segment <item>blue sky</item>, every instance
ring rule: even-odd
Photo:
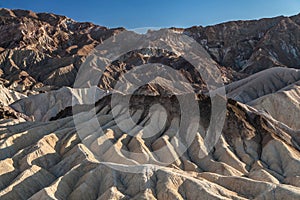
[[[265,17],[271,17],[280,15],[284,15],[288,16],[300,13],[300,0],[172,0],[95,0],[83,0],[79,1],[73,0],[0,0],[0,6],[6,8],[16,8],[32,10],[36,12],[50,12],[58,14],[65,15],[78,21],[86,21],[93,22],[100,25],[111,27],[125,27],[129,29],[144,27],[189,27],[195,25],[209,25],[231,20],[248,19],[255,19]]]

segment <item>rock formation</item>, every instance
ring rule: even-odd
[[[50,199],[190,199],[300,199],[300,144],[299,103],[300,59],[299,28],[300,20],[299,16],[232,22],[207,27],[173,28],[169,30],[192,37],[200,44],[197,50],[201,58],[201,65],[208,66],[204,77],[183,57],[164,49],[144,48],[128,52],[107,65],[97,83],[90,85],[92,77],[84,77],[86,87],[78,87],[75,82],[82,66],[94,72],[93,66],[107,61],[101,57],[93,58],[95,54],[104,52],[92,52],[97,45],[102,44],[112,36],[117,36],[124,32],[124,28],[110,29],[89,23],[78,23],[66,17],[45,13],[34,13],[30,11],[0,9],[0,62],[1,76],[0,99],[0,199],[29,199],[33,200]],[[209,75],[225,83],[225,87],[211,89],[205,80]],[[131,88],[151,76],[151,71],[160,72],[153,80],[130,93]],[[144,35],[133,35],[142,41],[155,36],[159,31]],[[153,68],[145,74],[138,71],[140,65]],[[177,73],[173,76],[166,69],[159,71],[165,64]],[[221,76],[214,76],[215,71],[208,68],[214,66]],[[171,44],[176,40],[167,34]],[[223,88],[227,95],[218,95]],[[215,104],[222,105],[220,109],[215,109]],[[90,65],[84,65],[88,59]]]

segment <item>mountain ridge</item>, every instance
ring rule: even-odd
[[[300,15],[259,20],[230,22],[208,27],[193,27],[185,29],[175,29],[176,34],[181,33],[198,41],[197,51],[200,55],[201,65],[206,66],[204,76],[183,57],[165,49],[143,48],[127,52],[110,63],[96,47],[108,40],[118,41],[117,36],[125,32],[123,28],[111,29],[89,23],[76,22],[64,16],[27,11],[0,9],[0,67],[1,71],[0,114],[0,198],[5,200],[20,199],[75,199],[97,200],[104,199],[157,199],[161,200],[184,199],[300,199],[300,133],[298,121],[300,100],[299,96],[300,38]],[[146,39],[156,38],[162,32],[172,46],[178,39],[171,34],[172,28],[142,35],[129,35],[148,45]],[[210,92],[205,75],[213,77],[215,81],[222,81],[222,87]],[[101,79],[95,83],[92,76],[99,74]],[[82,80],[78,85],[74,84],[78,75]],[[103,69],[96,68],[103,63],[108,63]],[[79,68],[91,73],[82,75]],[[146,71],[140,70],[139,66],[147,66]],[[224,89],[224,95],[219,95],[218,90]],[[152,72],[159,72],[154,78]],[[171,70],[176,74],[171,77]],[[130,90],[136,86],[135,91]]]

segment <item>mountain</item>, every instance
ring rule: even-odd
[[[300,153],[299,96],[300,66],[299,53],[300,15],[248,21],[235,21],[207,27],[171,28],[139,34],[120,28],[108,28],[85,22],[77,22],[66,17],[53,14],[19,10],[0,9],[0,63],[1,75],[0,100],[0,199],[190,199],[300,199]]]
[[[270,68],[279,66],[293,68],[299,68],[299,45],[300,15],[290,17],[283,17],[283,16],[274,18],[248,21],[237,21],[225,23],[213,26],[203,27],[192,27],[181,31],[186,34],[194,38],[205,47],[210,54],[220,65],[232,68],[238,72],[249,74],[251,74]]]
[[[37,14],[30,11],[1,9],[0,14],[0,32],[1,36],[0,49],[0,61],[2,82],[9,88],[21,92],[26,92],[27,90],[36,91],[45,91],[49,88],[58,88],[64,86],[72,86],[78,69],[82,63],[85,56],[102,41],[123,30],[122,28],[118,29],[110,29],[89,23],[78,23],[66,17],[52,14],[43,13]]]
[[[125,30],[124,28],[111,29],[85,22],[80,23],[66,17],[47,13],[34,13],[30,11],[1,9],[0,13],[1,21],[1,28],[0,32],[2,39],[0,43],[0,58],[2,82],[10,89],[25,93],[36,93],[73,85],[78,69],[92,49],[110,37]],[[299,25],[299,16],[280,17],[250,21],[235,21],[207,27],[193,27],[185,29],[172,28],[191,37],[200,43],[214,61],[219,64],[219,68],[223,70],[225,83],[229,83],[266,69],[279,66],[293,68],[299,68]],[[159,61],[163,57],[158,55],[147,58],[145,52],[139,52],[138,56],[134,53],[130,55],[133,63]],[[188,64],[181,59],[170,58],[162,60],[168,64],[173,64],[178,68]],[[122,70],[122,66],[115,66],[117,72]]]

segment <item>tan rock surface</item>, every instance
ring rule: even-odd
[[[109,120],[113,118],[104,118],[103,111],[111,115],[111,110],[100,103],[97,117],[107,136],[103,137],[98,127],[91,127],[85,136],[76,134],[72,116],[46,122],[27,122],[14,125],[1,127],[1,143],[0,150],[2,171],[1,180],[1,194],[3,199],[17,198],[22,199],[125,199],[138,198],[153,199],[233,199],[256,198],[282,198],[297,199],[300,195],[300,191],[297,178],[292,178],[299,174],[300,165],[299,158],[300,154],[295,142],[286,142],[281,133],[271,129],[267,123],[258,123],[257,118],[272,123],[268,119],[254,112],[250,113],[237,103],[231,100],[228,104],[228,113],[222,135],[214,150],[202,159],[198,153],[203,145],[203,139],[193,143],[188,149],[187,153],[182,155],[178,160],[168,167],[161,165],[165,158],[153,151],[157,148],[166,147],[170,155],[166,157],[178,156],[170,137],[179,137],[177,136],[154,136],[158,138],[147,141],[142,138],[132,137],[126,134],[120,135],[117,127]],[[85,112],[78,113],[80,121],[75,127],[84,127],[91,116]],[[90,137],[96,138],[100,136],[96,144],[88,141]],[[35,176],[41,182],[36,186],[29,181],[36,181]],[[13,185],[18,185],[20,189],[12,190]],[[141,153],[138,157],[133,156],[133,152]],[[110,141],[112,146],[104,145]],[[92,147],[87,149],[89,143]],[[245,145],[240,146],[240,142]],[[20,195],[21,191],[25,195]]]
[[[106,67],[104,73],[96,87],[72,88],[79,67],[93,48],[108,38],[124,29],[110,29],[89,23],[78,23],[66,17],[45,13],[36,13],[29,11],[0,9],[0,64],[1,71],[0,102],[0,199],[8,200],[23,199],[39,200],[58,199],[89,199],[93,200],[120,199],[251,199],[300,199],[300,136],[298,119],[300,70],[290,68],[299,65],[298,37],[300,16],[232,22],[206,27],[196,27],[175,30],[195,38],[203,46],[198,48],[203,66],[214,66],[221,71],[219,78],[227,83],[241,79],[226,86],[230,100],[220,96],[206,97],[207,85],[194,67],[181,57],[165,50],[149,48],[128,52]],[[123,75],[140,65],[158,63],[170,66],[180,72],[173,79],[163,77],[170,74],[165,70],[151,82],[138,89],[134,95],[128,96],[132,84],[125,81],[132,79],[138,82],[151,76],[150,72],[140,77]],[[212,112],[212,100],[224,103],[225,124],[214,124]],[[192,110],[188,113],[182,113],[183,108],[178,99],[195,100],[200,116]],[[119,88],[113,88],[119,78],[122,84]],[[184,82],[174,82],[186,78],[192,87]],[[218,73],[208,69],[208,75]],[[159,71],[159,64],[151,69]],[[114,97],[118,104],[111,104]],[[217,140],[211,147],[210,140]],[[214,138],[206,140],[211,133]],[[209,132],[211,123],[214,131]],[[90,77],[84,77],[87,84]],[[129,99],[129,107],[124,101]],[[219,126],[224,129],[217,132]],[[188,120],[182,120],[184,115]]]

